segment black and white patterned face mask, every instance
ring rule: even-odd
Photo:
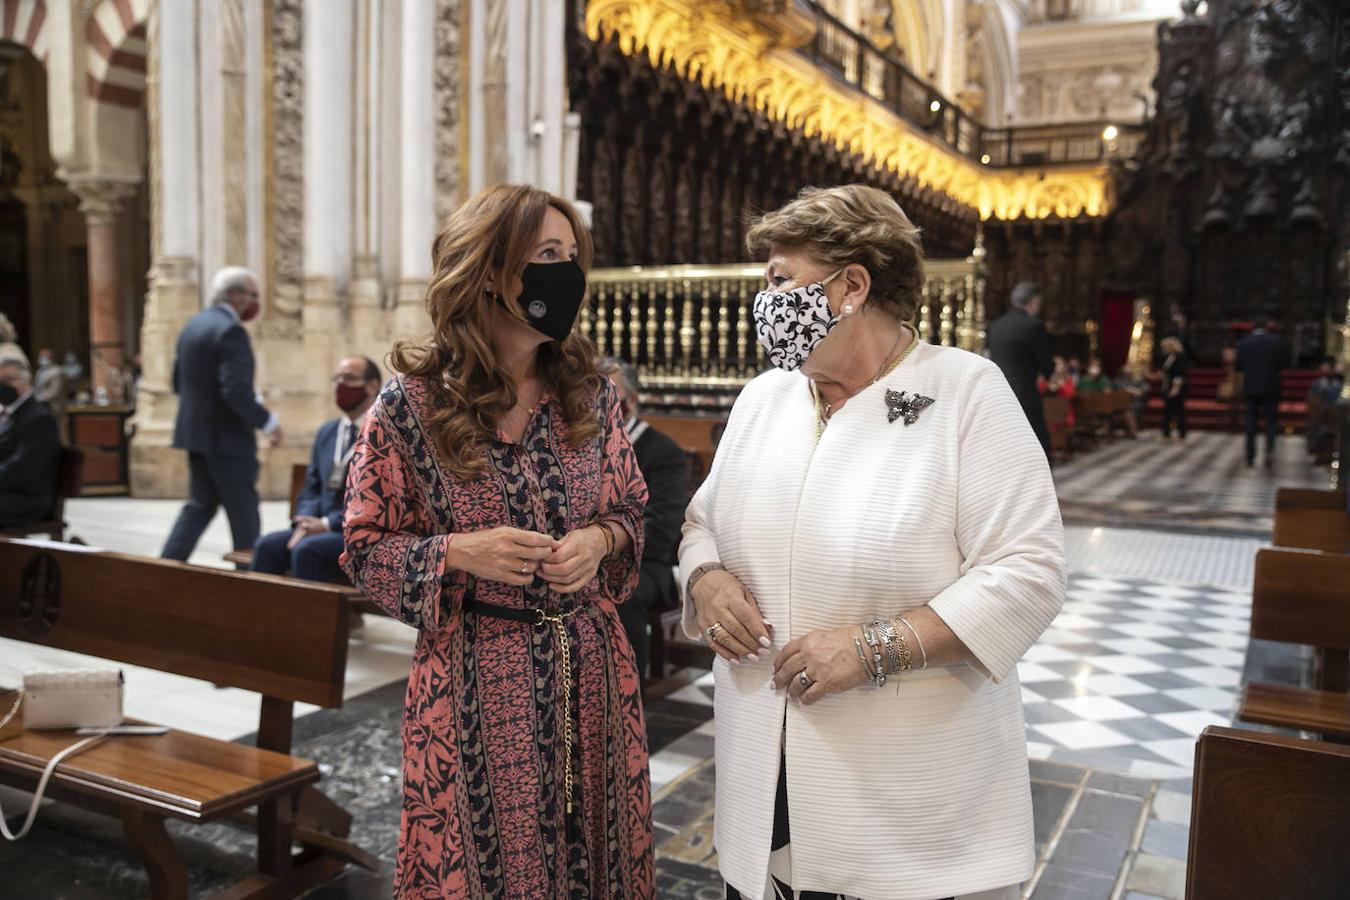
[[[806,361],[812,351],[838,323],[838,317],[831,313],[824,287],[838,275],[838,271],[821,281],[788,292],[760,291],[754,298],[753,309],[757,338],[773,365],[787,371],[796,370]]]

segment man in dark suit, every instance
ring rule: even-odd
[[[677,551],[688,500],[689,458],[676,442],[640,418],[639,397],[642,384],[633,366],[614,358],[608,358],[601,362],[601,371],[610,377],[617,388],[624,407],[626,429],[640,469],[648,488],[649,497],[644,516],[645,542],[638,586],[631,597],[617,609],[635,653],[640,678],[647,678],[649,648],[648,623],[650,609],[670,606],[677,595],[673,567],[677,562]]]
[[[333,379],[335,403],[343,414],[320,425],[316,433],[304,485],[297,498],[292,528],[264,535],[255,543],[252,570],[272,574],[290,574],[298,578],[316,581],[333,581],[341,572],[338,561],[343,549],[343,525],[347,468],[354,453],[358,434],[367,412],[378,395],[383,380],[376,362],[357,355],[342,360]]]
[[[187,451],[190,481],[189,496],[161,553],[165,559],[187,560],[219,507],[224,506],[230,525],[234,549],[251,549],[260,532],[259,501],[256,485],[259,468],[255,430],[262,430],[276,447],[283,437],[277,419],[261,404],[254,388],[255,361],[243,323],[255,318],[260,308],[256,277],[246,269],[231,266],[218,272],[212,282],[211,305],[192,318],[178,336],[172,384],[179,398],[173,446]]]
[[[15,356],[0,358],[0,527],[28,525],[44,520],[53,512],[60,445],[57,423],[47,407],[34,397],[31,372],[26,361]]]
[[[1245,460],[1249,467],[1255,465],[1257,420],[1259,416],[1264,418],[1265,432],[1265,448],[1264,463],[1267,468],[1273,468],[1276,440],[1279,429],[1279,405],[1281,392],[1280,371],[1285,366],[1286,352],[1284,342],[1276,332],[1277,324],[1273,315],[1266,315],[1263,326],[1238,342],[1236,349],[1235,370],[1242,375],[1245,404]]]
[[[1037,387],[1038,377],[1048,378],[1054,370],[1054,358],[1049,337],[1044,324],[1038,317],[1042,303],[1038,286],[1030,282],[1019,282],[1011,293],[1009,311],[989,325],[988,344],[991,358],[1003,371],[1048,457],[1051,452],[1050,434],[1045,422],[1041,397]]]

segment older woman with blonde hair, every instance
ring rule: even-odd
[[[498,186],[473,197],[449,219],[434,245],[434,271],[426,300],[433,330],[429,343],[396,345],[393,378],[368,414],[348,475],[344,566],[370,599],[418,631],[403,724],[403,821],[393,889],[397,897],[650,897],[654,881],[648,770],[638,673],[616,609],[637,584],[646,489],[627,438],[616,390],[598,373],[592,345],[572,329],[585,299],[591,248],[588,233],[570,203],[530,187]]]
[[[1016,663],[1061,608],[1066,576],[1061,520],[1045,456],[1001,370],[973,353],[924,343],[910,325],[924,282],[920,234],[890,196],[867,186],[809,190],[753,225],[747,238],[752,253],[767,256],[766,287],[753,302],[757,334],[775,368],[750,382],[735,404],[710,473],[689,507],[680,554],[685,631],[715,649],[717,793],[715,839],[729,898],[856,897],[901,900],[1014,896],[1034,864],[1032,809]]]

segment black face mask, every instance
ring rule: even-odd
[[[17,389],[5,382],[0,382],[0,406],[8,406],[16,401],[20,397]]]
[[[555,341],[563,341],[572,331],[587,288],[585,273],[574,260],[558,263],[531,263],[526,265],[522,274],[523,289],[516,302],[530,326]]]

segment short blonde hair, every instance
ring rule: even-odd
[[[886,192],[864,185],[854,184],[828,188],[807,188],[784,207],[753,220],[747,234],[747,246],[752,255],[763,259],[773,246],[805,250],[833,270],[854,263],[862,265],[873,279],[869,299],[880,309],[905,322],[913,318],[921,299],[925,279],[920,229],[911,222],[896,201]]]

